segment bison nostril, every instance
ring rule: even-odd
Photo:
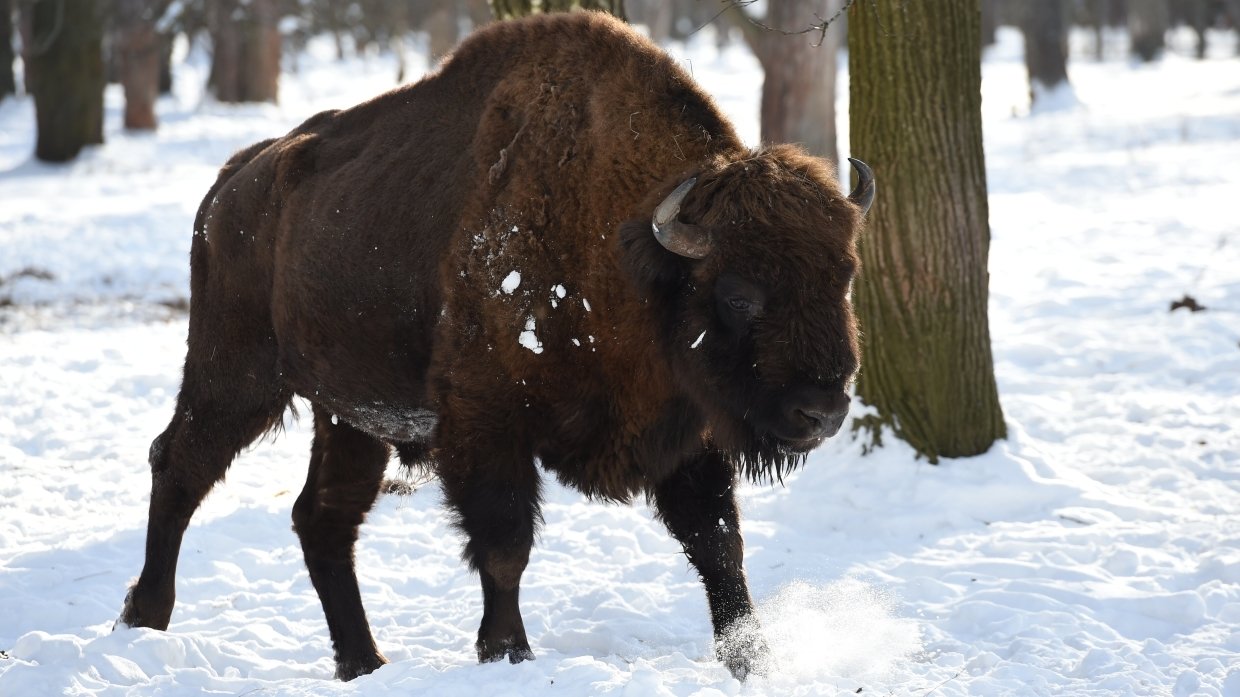
[[[830,417],[823,411],[816,409],[799,409],[796,410],[796,414],[804,423],[804,425],[810,428],[815,432],[821,431]]]

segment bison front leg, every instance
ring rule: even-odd
[[[769,651],[757,623],[743,568],[743,542],[739,528],[739,516],[734,493],[735,468],[717,453],[706,453],[685,464],[653,489],[656,514],[682,546],[688,558],[698,572],[706,591],[714,631],[716,654],[737,679],[744,679],[751,673],[765,674],[769,668]]]
[[[540,481],[532,457],[521,457],[502,447],[481,453],[471,448],[471,452],[440,453],[439,471],[447,501],[457,514],[457,525],[467,537],[463,557],[470,567],[480,574],[483,597],[483,615],[475,646],[479,662],[492,662],[506,658],[511,664],[533,659],[519,608],[520,580],[528,561],[540,515]],[[482,445],[476,435],[471,445]],[[467,440],[446,439],[452,442],[471,442]]]

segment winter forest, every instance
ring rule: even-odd
[[[1240,78],[1239,0],[0,0],[0,697],[189,695],[1102,696],[1240,697]]]

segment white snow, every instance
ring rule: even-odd
[[[536,335],[536,323],[535,318],[531,316],[527,316],[523,331],[519,335],[519,344],[536,354],[541,354],[544,350],[542,345]]]
[[[1015,35],[1005,30],[983,65],[986,151],[991,198],[991,321],[998,381],[1011,437],[982,456],[928,465],[891,437],[869,456],[845,434],[828,441],[784,487],[741,487],[747,570],[778,670],[740,685],[713,659],[705,595],[681,552],[644,505],[601,506],[546,480],[545,526],[522,586],[524,621],[539,660],[518,665],[474,663],[472,644],[482,610],[477,580],[459,562],[460,545],[433,483],[406,497],[384,496],[363,528],[357,555],[363,596],[379,645],[393,663],[350,684],[335,683],[326,626],[288,521],[308,460],[309,419],[243,453],[191,523],[180,558],[177,602],[169,632],[112,628],[128,583],[141,570],[149,479],[146,450],[172,413],[185,348],[188,248],[194,211],[221,163],[237,148],[286,130],[321,108],[353,104],[391,85],[391,60],[334,61],[330,43],[314,42],[296,74],[281,77],[281,104],[230,108],[201,99],[206,64],[197,52],[178,65],[177,95],[159,102],[161,128],[154,136],[122,133],[118,87],[107,92],[107,144],[62,167],[32,162],[33,116],[29,98],[0,101],[0,280],[0,407],[0,695],[547,695],[922,695],[1240,695],[1240,248],[1234,205],[1240,181],[1240,65],[1232,33],[1211,32],[1211,56],[1201,63],[1174,52],[1152,65],[1133,66],[1119,53],[1098,64],[1076,47],[1068,70],[1080,108],[1032,115]],[[709,35],[678,51],[751,141],[756,141],[760,72],[740,45],[717,52]],[[1187,292],[1208,310],[1168,312],[1169,303]]]
[[[501,290],[506,294],[512,294],[520,284],[521,280],[521,274],[515,270],[509,273],[501,283]]]

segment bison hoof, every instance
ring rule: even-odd
[[[480,664],[499,661],[505,658],[512,664],[535,659],[535,655],[526,642],[509,640],[491,641],[480,640],[475,644]]]
[[[755,622],[752,626],[743,626],[734,630],[716,643],[716,654],[737,680],[744,681],[752,675],[766,676],[771,672],[773,659],[769,647]]]
[[[130,588],[124,600],[120,615],[113,625],[113,631],[126,628],[143,627],[155,629],[163,631],[167,629],[170,619],[171,610],[174,600],[170,598],[165,598],[153,601],[148,598],[145,602],[136,595],[137,586]]]
[[[363,675],[369,674],[388,663],[387,659],[378,653],[370,656],[348,659],[338,659],[335,674],[336,679],[347,682]]]

